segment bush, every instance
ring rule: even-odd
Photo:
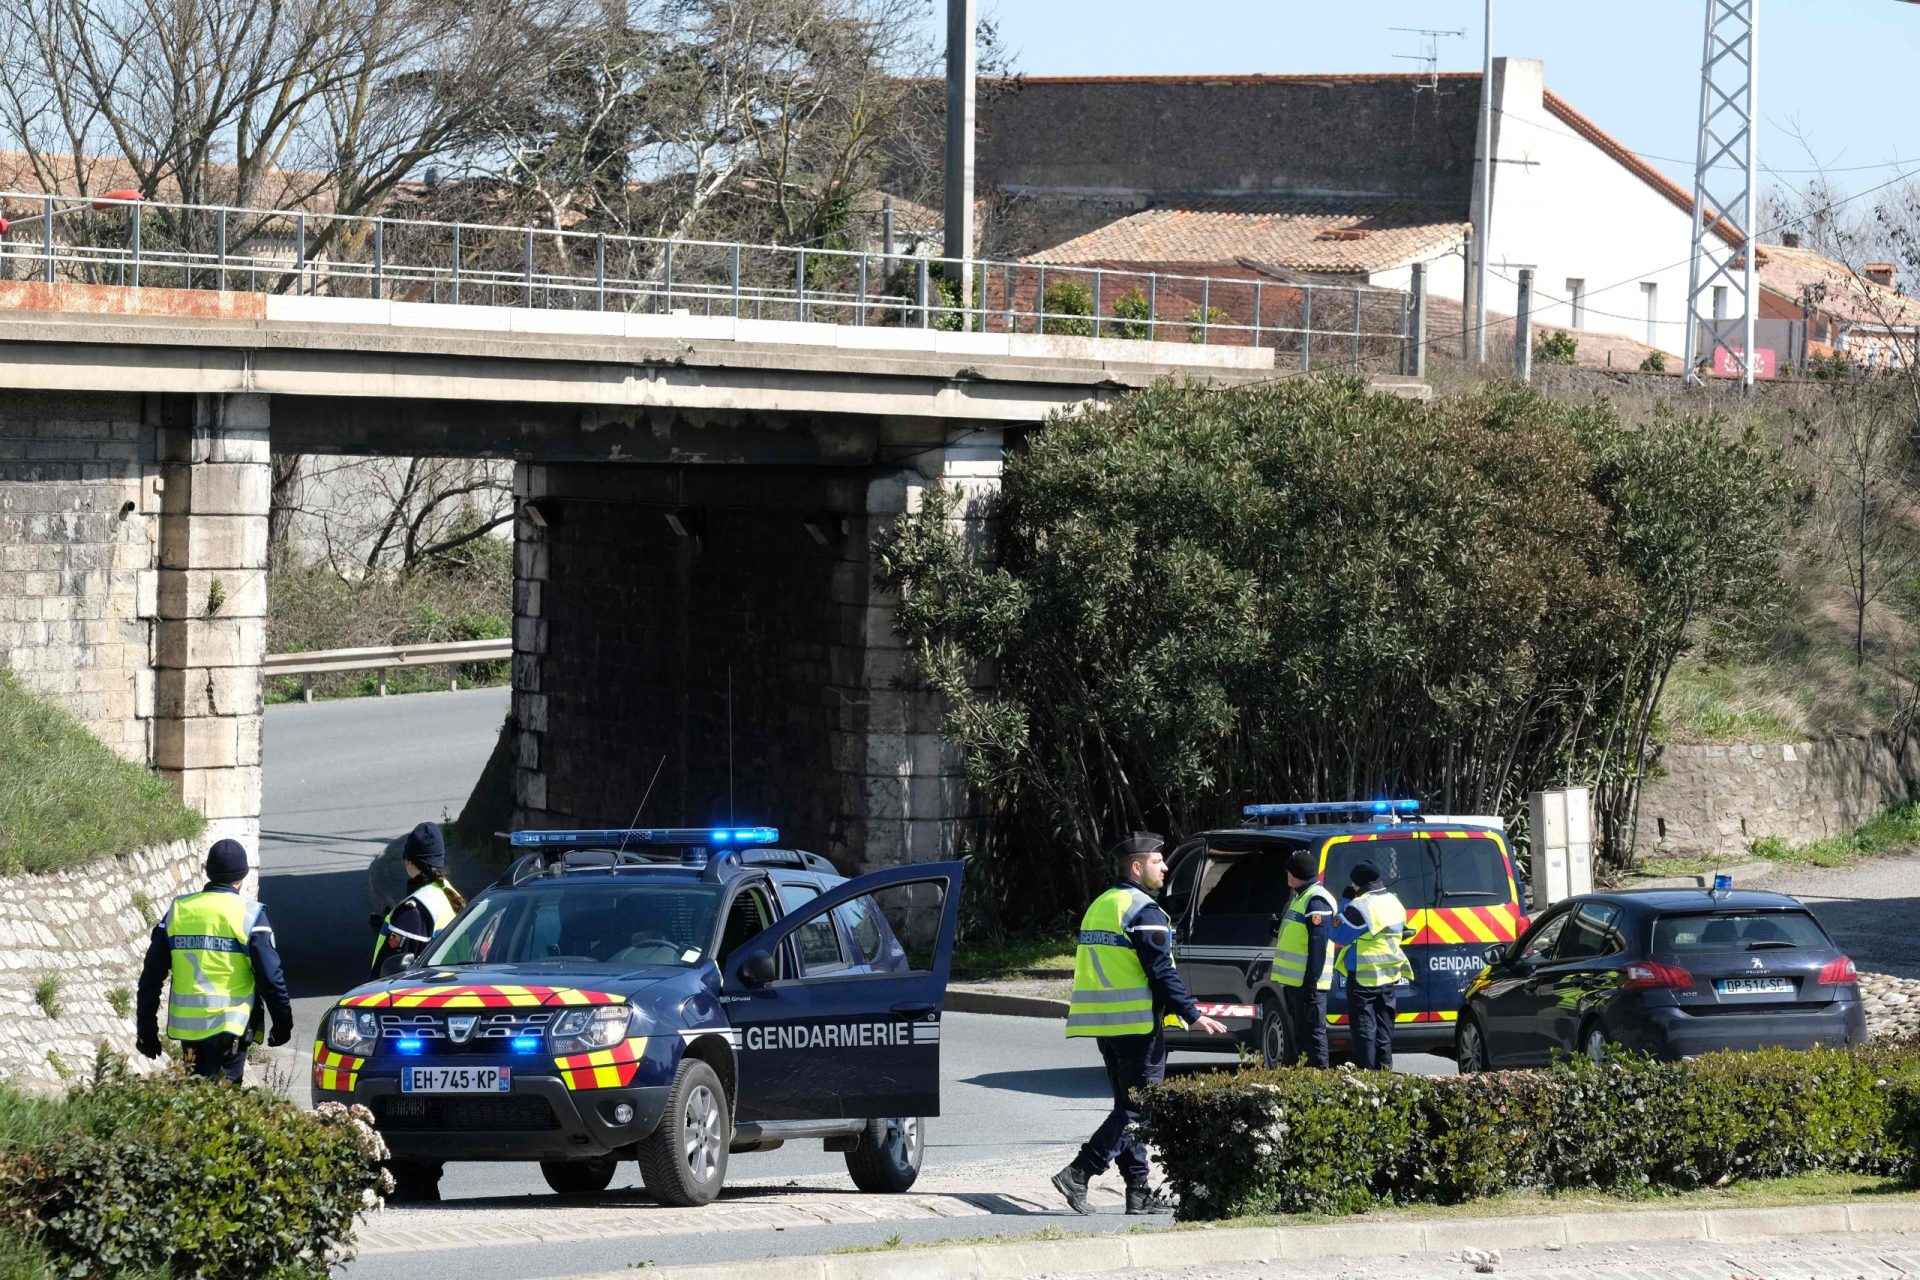
[[[1042,307],[1045,313],[1044,324],[1047,335],[1080,336],[1092,336],[1094,332],[1092,290],[1083,282],[1072,278],[1049,284],[1044,292]]]
[[[1132,340],[1145,340],[1154,335],[1151,323],[1158,319],[1151,309],[1147,293],[1142,287],[1135,286],[1115,300],[1112,311],[1115,321],[1105,327],[1105,332],[1114,337]]]
[[[1557,330],[1538,339],[1534,355],[1536,363],[1544,365],[1572,365],[1576,363],[1577,342],[1567,331]]]
[[[157,1270],[178,1277],[243,1280],[291,1267],[290,1274],[327,1275],[330,1262],[349,1255],[355,1215],[377,1206],[387,1176],[377,1165],[387,1152],[369,1123],[336,1106],[311,1113],[269,1091],[173,1075],[133,1078],[121,1061],[103,1053],[91,1082],[58,1101],[27,1099],[0,1087],[0,1242],[0,1256],[37,1249],[59,1264],[63,1275],[86,1276]]]
[[[1543,1071],[1440,1077],[1286,1069],[1184,1078],[1147,1091],[1144,1121],[1180,1200],[1182,1218],[1216,1218],[1265,1213],[1346,1213],[1378,1203],[1457,1203],[1515,1189],[1683,1190],[1825,1170],[1864,1173],[1913,1172],[1920,1141],[1920,1051],[1905,1049],[1728,1052],[1677,1064],[1624,1056],[1599,1066],[1574,1058]]]
[[[1224,309],[1211,306],[1206,307],[1203,314],[1202,308],[1196,306],[1187,313],[1185,320],[1188,326],[1188,342],[1195,344],[1203,343],[1208,336],[1208,329],[1230,323],[1230,317]]]
[[[1642,362],[1638,369],[1642,372],[1664,373],[1667,369],[1666,358],[1663,352],[1653,351]]]

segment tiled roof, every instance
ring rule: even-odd
[[[1031,261],[1063,264],[1126,261],[1174,264],[1221,264],[1249,260],[1268,266],[1318,274],[1357,275],[1398,266],[1462,242],[1469,227],[1456,210],[1407,202],[1234,198],[1192,201],[1140,211],[1030,257]]]
[[[1760,285],[1798,307],[1806,289],[1824,286],[1824,298],[1816,303],[1818,310],[1845,323],[1900,326],[1920,325],[1920,302],[1895,290],[1875,283],[1812,250],[1765,244],[1758,251],[1756,269]]]

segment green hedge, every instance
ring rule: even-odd
[[[336,1106],[309,1113],[264,1088],[240,1088],[172,1073],[147,1078],[132,1077],[120,1062],[104,1055],[92,1081],[59,1100],[31,1099],[0,1087],[0,1239],[11,1238],[7,1251],[41,1253],[63,1276],[157,1275],[232,1280],[276,1274],[326,1276],[329,1261],[349,1254],[356,1215],[377,1206],[389,1177],[378,1165],[386,1150],[366,1118]]]
[[[1820,1170],[1913,1174],[1920,1143],[1920,1051],[1908,1048],[1724,1053],[1676,1064],[1624,1057],[1596,1066],[1580,1058],[1542,1070],[1436,1077],[1303,1069],[1259,1070],[1181,1078],[1146,1092],[1145,1123],[1186,1218],[1222,1218],[1256,1213],[1355,1213],[1377,1203],[1456,1203],[1516,1189],[1684,1190]]]

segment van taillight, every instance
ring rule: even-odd
[[[1690,972],[1682,967],[1651,962],[1634,962],[1624,968],[1624,988],[1630,990],[1675,989],[1691,989],[1694,985],[1694,979]]]
[[[1841,985],[1857,983],[1858,975],[1855,965],[1849,957],[1843,955],[1825,965],[1818,976],[1818,982],[1823,985]]]

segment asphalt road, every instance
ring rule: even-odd
[[[1101,1201],[1110,1210],[1090,1220],[1062,1218],[1046,1181],[1097,1123],[1108,1105],[1105,1079],[1093,1049],[1066,1041],[1050,1020],[949,1013],[942,1048],[942,1114],[929,1122],[923,1181],[908,1198],[853,1193],[840,1156],[803,1141],[774,1152],[734,1157],[723,1202],[706,1210],[665,1210],[643,1194],[637,1174],[624,1169],[606,1196],[574,1203],[552,1195],[532,1164],[462,1164],[448,1168],[441,1205],[382,1212],[363,1231],[363,1257],[347,1270],[357,1280],[418,1275],[420,1243],[437,1244],[432,1263],[474,1277],[552,1276],[625,1265],[755,1258],[882,1242],[1031,1232],[1047,1225],[1116,1230],[1138,1222],[1119,1215],[1117,1183]],[[390,840],[423,819],[440,820],[458,813],[485,761],[508,705],[503,689],[269,707],[266,720],[261,894],[273,921],[295,996],[298,1053],[285,1060],[293,1096],[308,1098],[307,1052],[320,1019],[337,996],[364,978],[370,953],[365,886],[366,868]],[[1212,1055],[1174,1055],[1174,1070],[1207,1070],[1233,1061]],[[1445,1060],[1412,1054],[1401,1059],[1407,1070],[1451,1071]]]

